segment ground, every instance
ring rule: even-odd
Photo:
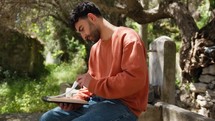
[[[39,121],[40,116],[44,113],[39,113],[25,114],[21,113],[19,114],[15,113],[17,114],[6,114],[0,115],[0,121]]]

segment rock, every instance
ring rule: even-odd
[[[201,95],[197,95],[197,99],[201,101],[206,100],[206,98],[205,97]]]
[[[207,90],[207,92],[206,92],[208,96],[212,97],[210,98],[215,98],[215,91],[211,90]]]
[[[207,101],[203,100],[198,100],[197,98],[196,102],[202,107],[206,107],[207,103]]]
[[[208,88],[212,90],[214,89],[215,85],[215,84],[211,84],[213,83],[209,84],[208,83]]]
[[[182,102],[186,102],[186,100],[190,97],[189,94],[185,93],[186,94],[182,94],[180,95],[180,99]]]
[[[200,82],[207,83],[208,84],[214,80],[215,80],[215,76],[209,75],[201,75],[199,79]]]
[[[194,92],[198,93],[205,92],[207,88],[207,84],[199,83],[192,83],[188,86],[190,86],[190,90],[193,92]]]
[[[197,98],[196,102],[202,107],[209,108],[213,106],[213,103],[211,102],[209,102],[205,100],[198,100]]]
[[[209,66],[204,68],[203,67],[202,74],[206,74],[215,75],[215,64]]]
[[[198,114],[208,117],[209,111],[210,110],[206,110],[208,109],[202,107],[198,112]]]
[[[211,118],[215,119],[215,106],[214,104],[210,111],[210,116]]]

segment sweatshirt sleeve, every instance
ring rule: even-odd
[[[98,79],[97,78],[93,78],[90,83],[88,88],[90,92],[91,92],[99,96],[109,99],[123,98],[131,95],[134,94],[139,91],[143,88],[146,87],[148,76],[146,60],[146,54],[144,46],[138,35],[134,32],[130,32],[132,33],[127,33],[121,38],[123,42],[123,46],[121,60],[120,60],[121,65],[119,65],[121,69],[121,71],[115,75],[110,76]]]

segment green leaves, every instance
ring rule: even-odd
[[[41,111],[47,109],[45,108],[42,109],[40,106],[45,107],[50,107],[50,104],[43,103],[40,98],[41,98],[41,94],[44,95],[46,95],[48,91],[44,91],[45,87],[43,82],[43,85],[42,82],[37,80],[31,81],[33,80],[22,78],[18,78],[20,79],[12,79],[9,83],[7,82],[2,83],[0,86],[0,108],[1,106],[0,112],[1,114],[6,113],[26,112],[28,112]],[[57,88],[54,87],[56,86],[52,86],[56,89],[51,93],[56,92],[54,93],[58,92]]]
[[[215,1],[213,0],[209,0],[210,4],[210,10],[211,10],[215,9]]]
[[[210,18],[211,11],[209,11],[209,9],[210,5],[208,4],[212,4],[207,1],[203,1],[198,8],[198,10],[200,13],[201,17],[199,21],[197,21],[197,25],[199,29],[200,29],[205,26],[208,22]],[[214,1],[214,0],[211,1],[213,5]]]
[[[18,113],[16,112],[23,113],[42,112],[55,107],[56,106],[55,104],[47,103],[43,102],[41,99],[42,96],[51,95],[55,95],[59,94],[60,89],[59,88],[60,84],[64,82],[72,83],[76,78],[77,75],[84,72],[86,69],[86,65],[84,59],[80,55],[82,54],[76,54],[78,55],[73,57],[75,58],[68,63],[62,63],[59,65],[55,64],[51,65],[47,65],[47,68],[49,73],[47,73],[43,76],[37,79],[33,79],[26,77],[20,77],[12,78],[8,77],[5,81],[0,83],[0,114],[9,113]],[[79,52],[82,53],[82,51]]]

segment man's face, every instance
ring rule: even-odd
[[[78,33],[80,33],[81,37],[85,40],[94,41],[92,42],[97,42],[100,38],[100,32],[98,28],[95,24],[88,20],[88,18],[83,18],[85,19],[79,19],[77,23],[76,22],[75,27]]]

